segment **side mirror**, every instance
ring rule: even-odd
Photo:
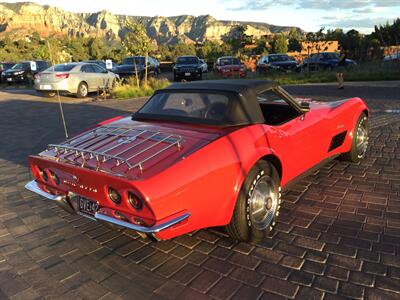
[[[300,107],[303,112],[307,112],[310,111],[310,103],[308,102],[301,102],[300,105]]]

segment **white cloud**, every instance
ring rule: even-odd
[[[244,3],[232,8],[228,8],[231,10],[265,10],[274,6],[287,6],[294,5],[298,8],[303,9],[317,9],[321,10],[342,9],[348,10],[357,9],[364,9],[370,7],[400,7],[400,0],[245,0]],[[224,3],[229,2],[225,0]]]

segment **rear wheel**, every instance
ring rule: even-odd
[[[42,92],[42,95],[49,98],[52,98],[56,96],[56,92],[52,91],[46,91]]]
[[[78,85],[77,96],[79,98],[85,98],[88,94],[88,87],[86,83],[82,82]]]
[[[279,212],[280,204],[280,181],[278,173],[275,168],[271,163],[264,161],[259,161],[250,171],[245,180],[239,194],[231,221],[227,226],[227,231],[232,238],[242,241],[250,241],[256,243],[262,241],[272,230]]]
[[[342,157],[344,160],[352,162],[357,163],[365,156],[367,150],[369,137],[369,127],[368,118],[366,114],[362,113],[359,118],[357,122],[353,132],[353,136],[351,148],[349,152],[343,154]]]

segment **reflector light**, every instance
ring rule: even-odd
[[[60,180],[59,178],[53,171],[49,170],[49,171],[51,178],[56,185],[59,185],[60,184]]]
[[[118,191],[110,187],[108,189],[108,196],[111,201],[118,205],[121,203],[121,196],[118,192]]]
[[[39,167],[38,168],[39,174],[43,181],[47,182],[48,180],[48,176],[46,172],[44,171],[46,170],[44,170]]]
[[[130,204],[134,209],[138,210],[142,209],[142,202],[139,197],[135,194],[131,192],[128,192],[128,200]]]

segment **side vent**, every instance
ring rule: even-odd
[[[343,143],[347,134],[347,131],[344,131],[338,134],[333,137],[328,151],[329,152],[341,146]]]

